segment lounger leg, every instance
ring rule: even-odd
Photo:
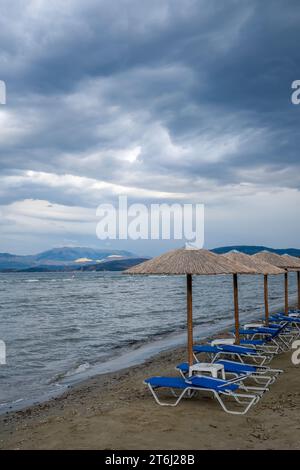
[[[156,394],[152,386],[149,383],[147,384],[156,402],[161,406],[169,406],[174,407],[178,405],[178,404],[187,392],[187,391],[191,389],[188,388],[184,389],[182,393],[178,396],[177,400],[173,403],[169,403],[163,402],[159,399],[157,393]]]
[[[266,390],[268,389],[269,385],[273,384],[275,381],[275,377],[273,376],[269,377],[271,376],[264,375],[257,373],[250,373],[247,378],[251,379],[258,384],[262,385],[262,388]],[[238,374],[234,374],[232,373],[237,379],[239,376]]]
[[[253,391],[257,394],[263,395],[265,392],[269,391],[269,389],[265,387],[259,387],[242,385],[239,387],[243,390],[248,391]]]
[[[275,378],[273,375],[273,377],[261,375],[258,374],[258,375],[253,374],[253,375],[249,377],[254,379],[253,380],[258,384],[264,385],[264,386],[266,389],[272,384],[275,382]],[[262,383],[261,381],[262,379]]]
[[[267,356],[258,355],[256,356],[249,356],[252,357],[255,363],[261,366],[265,364],[267,361]],[[271,360],[270,358],[269,363]],[[259,361],[260,359],[260,363]]]
[[[264,345],[261,347],[261,351],[267,353],[267,354],[276,355],[280,352],[280,349],[276,342],[275,344],[269,345]]]
[[[237,400],[237,399],[244,398],[248,398],[249,400],[246,407],[243,411],[238,411],[230,410],[228,409],[218,393],[214,391],[214,395],[217,400],[220,404],[222,408],[225,412],[229,414],[242,415],[246,414],[251,407],[259,401],[259,397],[255,395],[251,395],[233,394],[229,394],[229,396],[231,396]]]
[[[277,342],[273,337],[273,340],[278,346],[280,350],[280,351],[285,352],[289,350],[289,346],[286,342],[282,337],[278,336],[278,338],[277,338],[279,342],[277,344]]]

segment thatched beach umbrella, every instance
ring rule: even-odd
[[[221,257],[209,251],[202,249],[176,249],[147,261],[125,271],[125,274],[154,275],[186,275],[187,285],[187,318],[188,340],[188,361],[191,366],[193,363],[193,331],[192,308],[192,275],[216,275],[233,274],[235,278],[239,274],[255,274],[254,270]],[[238,304],[237,281],[234,286],[235,311],[237,319],[238,317]]]
[[[295,263],[298,267],[296,268],[292,268],[288,269],[291,271],[295,271],[297,272],[297,276],[298,294],[298,308],[300,311],[300,258],[299,258],[292,256],[286,254],[282,256],[286,261]]]
[[[287,316],[289,311],[288,288],[288,269],[297,268],[297,263],[293,261],[285,259],[284,257],[267,251],[263,251],[251,256],[253,256],[254,259],[262,261],[267,262],[285,270],[285,313]]]
[[[285,270],[284,270],[273,265],[260,260],[261,259],[254,259],[253,257],[238,251],[231,251],[224,255],[226,258],[244,265],[255,270],[257,275],[264,275],[264,296],[265,312],[265,316],[266,324],[269,325],[269,310],[268,287],[268,275],[274,275],[285,274]]]

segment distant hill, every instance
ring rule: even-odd
[[[288,254],[292,256],[300,257],[300,249],[291,248],[281,249],[276,249],[268,247],[262,246],[255,246],[239,245],[235,245],[233,246],[229,246],[216,248],[211,250],[213,252],[217,254],[223,254],[233,250],[236,250],[244,253],[250,255],[252,255],[262,251],[269,251],[273,253],[280,254],[278,255]]]
[[[83,266],[73,265],[41,265],[24,269],[16,270],[7,270],[4,272],[22,272],[26,273],[33,272],[73,272],[84,271],[88,272],[97,271],[122,271],[141,263],[147,260],[146,258],[129,258],[127,259],[108,261],[102,263],[82,265]]]
[[[108,261],[100,264],[92,265],[82,266],[77,270],[84,271],[122,271],[148,260],[148,258],[134,258],[132,259],[128,259],[120,260]]]
[[[66,263],[74,262],[78,259],[86,258],[93,261],[102,260],[114,255],[121,256],[125,258],[131,258],[135,256],[131,252],[119,250],[97,249],[81,247],[63,247],[61,248],[55,248],[38,254],[34,256],[34,261],[37,263],[45,263],[43,264],[59,262]]]
[[[43,269],[47,266],[54,266],[57,268],[60,266],[71,266],[77,263],[77,267],[90,264],[101,263],[108,261],[117,260],[138,258],[138,256],[130,252],[123,250],[97,249],[82,247],[62,247],[60,248],[55,248],[33,255],[16,255],[8,253],[0,253],[0,270],[10,271],[34,268],[38,267]],[[89,260],[86,262],[81,262],[84,260]]]
[[[13,255],[8,253],[0,253],[0,270],[3,269],[20,269],[30,265],[31,264],[30,257],[24,256]]]

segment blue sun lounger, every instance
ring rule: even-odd
[[[286,315],[284,311],[280,312],[277,312],[272,315],[292,316],[299,317],[300,317],[300,310],[298,309],[290,309],[288,315]]]
[[[216,362],[223,365],[225,370],[230,373],[238,375],[241,374],[247,374],[252,375],[255,380],[265,377],[266,379],[271,377],[271,381],[266,385],[268,388],[268,385],[274,383],[279,374],[283,373],[284,370],[271,368],[267,366],[263,366],[247,364],[238,363],[234,361],[224,360],[220,360]]]
[[[263,385],[263,388],[267,389],[269,385],[273,384],[279,374],[284,371],[277,369],[271,369],[265,366],[260,366],[245,364],[238,362],[226,360],[219,360],[214,362],[214,364],[219,364],[223,365],[226,377],[228,374],[237,378],[240,376],[247,376],[255,381],[255,382]],[[185,362],[180,364],[176,368],[181,374],[185,379],[189,374],[189,364]]]
[[[245,336],[247,337],[243,340],[243,344],[253,345],[259,347],[259,349],[275,354],[289,350],[291,343],[293,339],[293,334],[287,329],[285,324],[279,325],[272,324],[268,326],[264,326],[262,323],[262,326],[257,326],[250,328],[247,324],[247,326],[239,330],[240,336]],[[256,342],[261,340],[261,343]],[[256,343],[253,342],[254,339]]]
[[[246,336],[247,338],[243,344],[250,344],[249,341],[255,340],[262,341],[262,344],[256,343],[256,346],[269,347],[270,343],[276,348],[271,351],[269,348],[269,352],[272,352],[277,355],[281,351],[287,351],[289,348],[290,337],[284,331],[284,326],[275,328],[265,327],[256,328],[240,329],[239,332],[240,336]]]
[[[293,317],[282,314],[274,314],[270,319],[273,323],[277,323],[286,333],[286,336],[290,336],[290,345],[294,338],[299,337],[300,333],[300,318],[296,317]]]
[[[239,390],[247,391],[247,387],[244,386],[241,379],[237,379],[230,381],[226,381],[208,377],[197,377],[195,376],[188,379],[169,377],[153,377],[145,380],[144,382],[150,390],[156,402],[162,406],[177,406],[184,397],[191,398],[198,392],[210,392],[217,400],[226,413],[242,415],[247,413],[250,408],[260,400],[262,394],[257,392],[256,394],[242,393]],[[176,398],[175,403],[163,402],[159,397],[157,392],[161,389],[169,389]],[[243,405],[243,410],[229,410],[223,401],[223,397],[230,397],[234,399],[237,405]]]
[[[272,356],[272,357],[278,354],[282,349],[282,347],[280,347],[276,344],[265,340],[259,339],[253,339],[245,338],[247,339],[242,339],[240,340],[240,344],[241,346],[252,347],[258,352],[262,354],[267,354]]]
[[[297,318],[297,317],[300,318],[300,310],[298,309],[291,309],[289,312],[289,316],[293,316]]]
[[[261,346],[265,345],[265,341],[264,340],[254,339],[242,339],[244,340],[240,340],[240,345],[246,345]]]
[[[271,316],[271,321],[276,322],[280,323],[279,324],[283,323],[290,324],[288,323],[293,323],[299,325],[300,323],[300,317],[294,317],[282,314],[275,314]]]
[[[262,354],[253,348],[244,346],[236,345],[221,344],[217,346],[212,346],[208,344],[203,345],[194,345],[193,350],[196,361],[198,361],[197,355],[203,353],[209,356],[210,360],[214,362],[220,358],[229,357],[234,357],[243,363],[250,361],[256,364],[263,365],[266,363],[270,362],[273,356],[269,356],[265,353]]]

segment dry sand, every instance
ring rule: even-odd
[[[73,388],[63,396],[40,405],[0,417],[0,448],[7,449],[169,449],[300,449],[300,369],[291,363],[291,353],[283,354],[273,360],[272,366],[286,370],[258,404],[245,416],[226,415],[215,400],[201,397],[183,401],[177,408],[160,407],[155,403],[150,393],[143,383],[143,378],[154,375],[176,375],[174,365],[185,359],[185,350],[178,349],[157,356],[143,365],[131,368],[118,373],[96,377]]]

